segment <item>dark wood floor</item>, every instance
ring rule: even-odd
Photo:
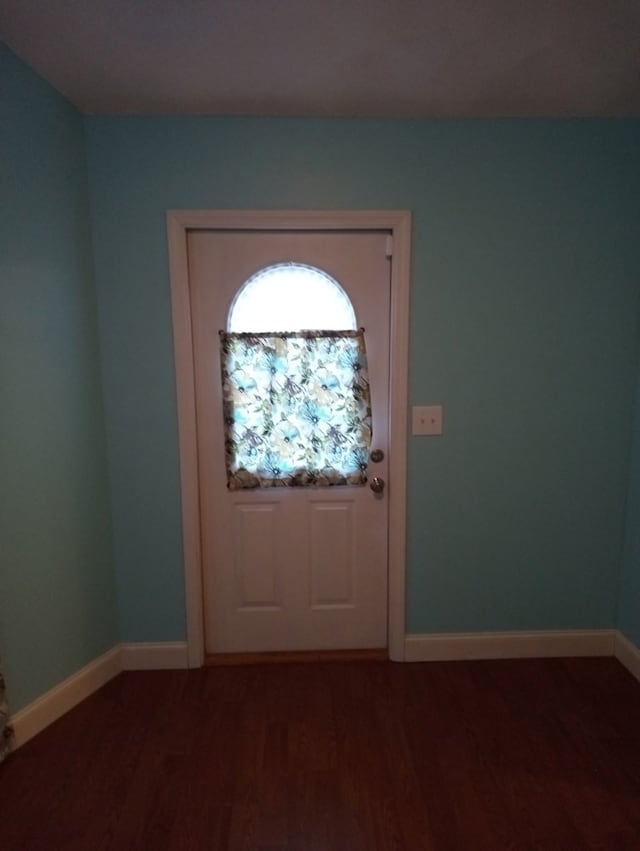
[[[252,849],[263,851],[404,851],[640,851],[640,685],[613,659],[408,664],[350,663],[209,668],[192,672],[124,673],[0,765],[0,850],[5,851],[188,851]]]

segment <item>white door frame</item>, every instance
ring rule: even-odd
[[[393,249],[391,289],[389,444],[388,648],[391,660],[403,662],[405,637],[405,590],[408,366],[411,213],[403,210],[361,211],[312,211],[168,210],[167,227],[177,396],[188,656],[189,667],[201,667],[204,661],[203,573],[201,550],[200,508],[196,426],[195,389],[187,244],[187,232],[194,230],[383,230],[391,232]]]

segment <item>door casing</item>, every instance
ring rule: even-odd
[[[408,357],[411,213],[405,210],[355,211],[318,211],[169,210],[166,214],[175,362],[178,423],[188,656],[189,667],[201,667],[204,660],[203,576],[201,541],[194,368],[187,244],[187,232],[194,230],[387,230],[392,234],[389,420],[389,497],[388,612],[389,657],[394,661],[404,661],[405,620]]]

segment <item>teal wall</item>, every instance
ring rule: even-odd
[[[636,394],[633,427],[633,437],[625,533],[623,566],[619,592],[618,626],[625,635],[640,647],[640,372],[639,374]]]
[[[176,413],[165,223],[166,208],[409,208],[414,213],[410,357],[410,401],[414,404],[441,402],[446,412],[443,438],[411,438],[408,517],[408,625],[411,632],[610,627],[615,624],[628,469],[636,348],[640,242],[637,229],[640,200],[640,121],[413,121],[94,117],[86,119],[94,246],[122,640],[181,640],[185,635]]]
[[[12,710],[17,710],[115,644],[118,636],[97,334],[87,191],[84,131],[82,118],[68,103],[0,44],[0,285],[2,304],[0,315],[0,550],[0,651]]]

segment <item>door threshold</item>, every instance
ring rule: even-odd
[[[388,650],[384,648],[377,649],[335,650],[300,651],[282,651],[239,653],[221,653],[205,654],[205,666],[230,666],[284,664],[301,664],[335,662],[385,662],[389,660]]]

